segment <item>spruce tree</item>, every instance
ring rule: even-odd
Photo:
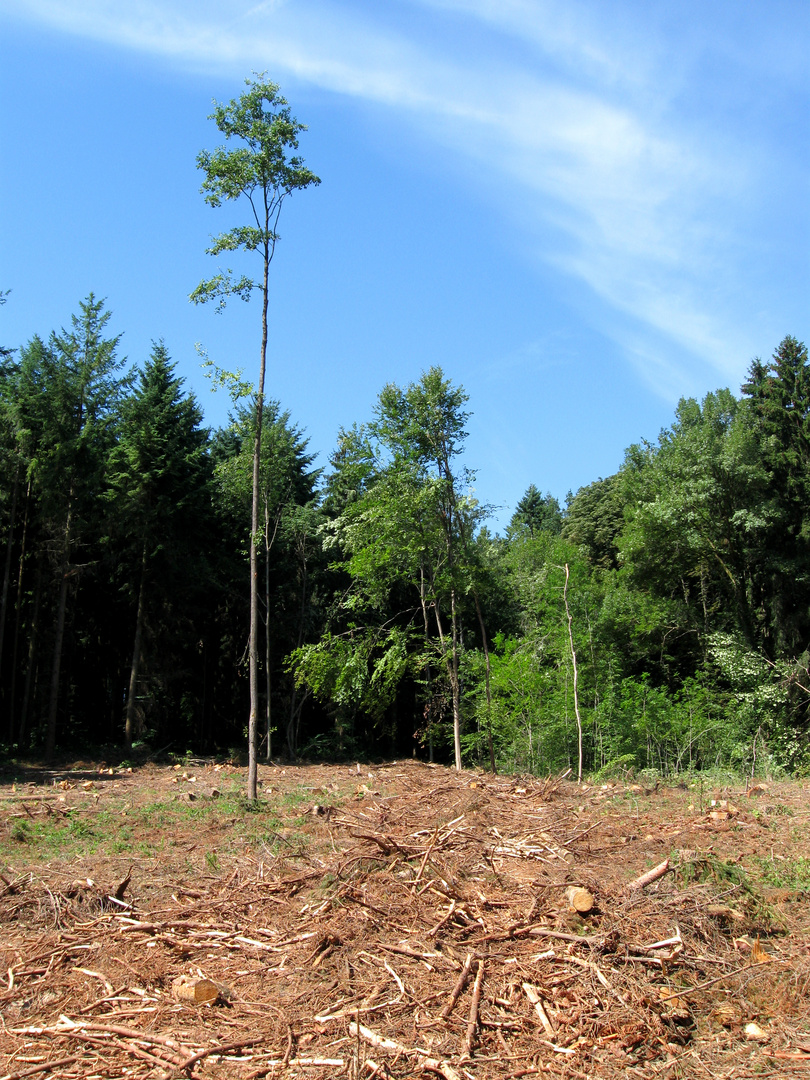
[[[129,746],[138,732],[137,707],[139,692],[139,674],[144,651],[144,633],[159,602],[162,609],[178,605],[190,584],[189,573],[198,563],[210,501],[210,468],[206,450],[209,432],[201,427],[202,414],[193,395],[184,393],[163,341],[155,343],[149,360],[140,374],[136,389],[125,405],[120,437],[110,461],[108,499],[112,512],[112,531],[122,552],[135,605],[133,644],[125,713],[125,737]],[[152,626],[153,656],[157,655],[158,626]]]

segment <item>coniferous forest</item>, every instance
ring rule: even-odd
[[[805,344],[786,336],[768,360],[754,360],[738,395],[725,388],[681,403],[657,442],[631,445],[618,472],[568,495],[565,506],[533,484],[518,503],[504,536],[493,534],[473,491],[475,464],[464,451],[471,404],[464,389],[432,366],[413,384],[381,386],[373,413],[341,431],[324,470],[294,417],[264,392],[268,279],[282,203],[288,194],[319,182],[294,153],[301,129],[273,84],[248,81],[249,91],[211,116],[238,148],[199,155],[206,202],[249,201],[255,222],[216,237],[211,254],[241,250],[260,259],[261,279],[214,277],[191,295],[198,302],[258,291],[263,299],[261,376],[255,389],[220,371],[233,396],[230,423],[210,431],[160,339],[135,369],[125,368],[105,304],[92,294],[80,303],[68,329],[39,328],[27,343],[1,349],[0,363],[0,744],[9,753],[42,755],[108,744],[204,752],[243,751],[249,718],[261,758],[407,756],[508,771],[594,773],[634,769],[669,774],[712,767],[810,769],[810,368]]]

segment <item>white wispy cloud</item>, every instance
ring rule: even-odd
[[[328,91],[373,102],[392,111],[448,150],[483,183],[508,187],[503,209],[533,241],[536,257],[585,285],[617,315],[603,327],[624,341],[646,379],[669,395],[679,351],[725,374],[732,371],[744,342],[725,300],[712,286],[728,240],[719,207],[746,188],[748,164],[742,154],[731,164],[715,147],[673,120],[672,97],[680,88],[677,57],[664,67],[661,41],[652,30],[641,43],[639,31],[617,19],[613,31],[600,22],[593,8],[578,0],[411,0],[412,12],[424,18],[459,20],[473,33],[492,35],[493,50],[472,49],[446,31],[439,42],[431,40],[420,20],[387,22],[380,8],[325,0],[266,0],[262,3],[225,4],[219,0],[139,0],[123,5],[112,0],[26,0],[25,15],[69,33],[163,56],[177,63],[243,73],[247,70],[281,71]],[[670,360],[651,364],[649,348],[639,344],[645,327],[673,348]],[[0,10],[12,11],[10,0],[0,0]]]

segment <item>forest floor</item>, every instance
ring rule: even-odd
[[[377,766],[315,765],[260,768],[261,801],[254,807],[243,800],[244,770],[230,763],[190,760],[176,766],[111,767],[80,762],[49,770],[18,765],[0,777],[0,1078],[312,1078],[367,1080],[438,1075],[453,1080],[547,1075],[560,1078],[805,1077],[810,1069],[810,849],[808,782],[647,789],[631,782],[602,785],[463,772],[407,761]],[[637,879],[657,867],[657,877],[643,885]]]

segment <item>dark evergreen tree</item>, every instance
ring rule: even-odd
[[[752,405],[754,427],[760,439],[762,459],[770,474],[767,535],[758,572],[761,600],[767,607],[771,640],[770,649],[774,656],[798,656],[810,649],[810,367],[806,346],[793,337],[785,337],[776,350],[770,363],[752,362],[743,390]]]
[[[563,515],[558,500],[548,492],[544,497],[533,483],[518,503],[508,529],[508,535],[512,536],[521,531],[526,531],[533,538],[543,531],[559,536],[563,525]]]
[[[170,650],[160,650],[168,608],[175,620],[182,617],[183,598],[196,588],[205,567],[207,520],[211,513],[210,464],[207,453],[208,431],[202,427],[202,414],[193,395],[185,394],[163,342],[155,343],[149,360],[141,372],[135,392],[125,403],[118,442],[110,457],[107,496],[113,545],[121,557],[126,589],[135,597],[134,636],[125,712],[125,735],[128,746],[139,731],[137,703],[150,695],[139,693],[139,677],[147,630],[152,671],[164,669]]]
[[[45,755],[50,759],[55,749],[60,696],[62,656],[70,590],[93,563],[92,544],[101,527],[100,503],[106,458],[113,441],[112,427],[116,415],[122,384],[118,374],[121,364],[116,355],[120,337],[104,337],[110,314],[92,293],[80,305],[80,313],[72,317],[71,328],[52,335],[46,349],[32,342],[32,373],[37,380],[29,397],[38,438],[32,457],[31,472],[56,589],[53,648],[45,729]]]

